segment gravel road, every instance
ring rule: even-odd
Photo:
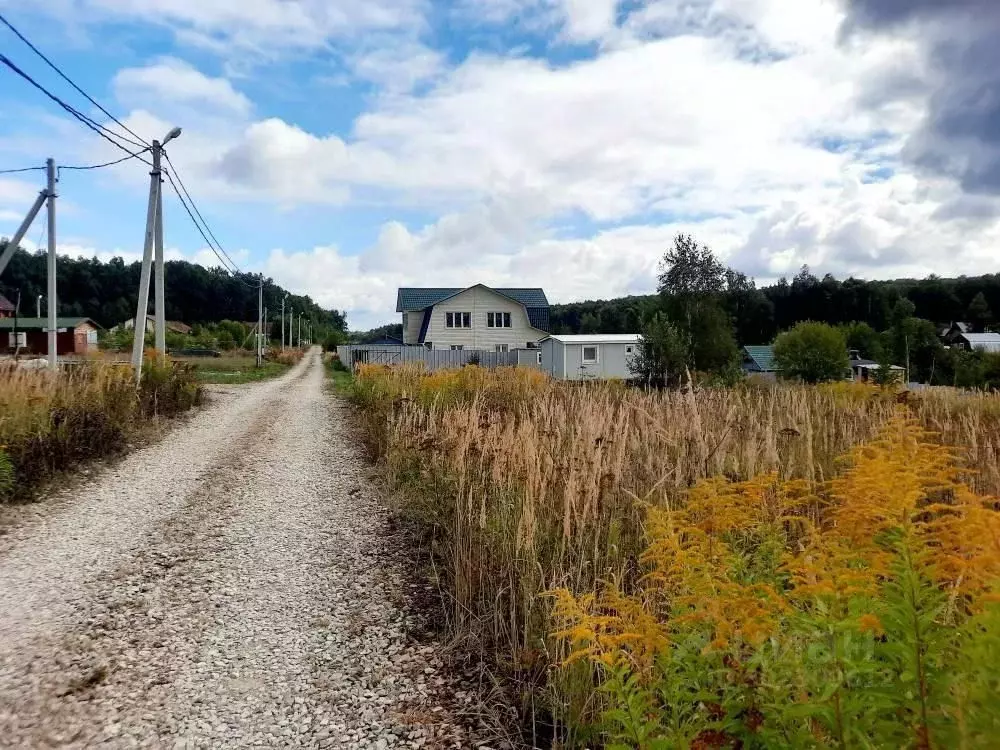
[[[326,391],[319,355],[314,351],[284,378],[251,386],[215,389],[210,405],[157,443],[141,449],[43,507],[37,515],[7,528],[0,538],[0,747],[457,747],[471,745],[441,695],[455,691],[433,645],[416,644],[406,636],[405,583],[384,514],[366,480],[367,469],[351,434],[348,408]]]

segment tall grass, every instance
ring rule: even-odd
[[[519,689],[526,711],[539,729],[568,744],[594,742],[600,679],[593,668],[562,668],[568,642],[553,637],[552,591],[563,590],[575,597],[611,590],[636,592],[647,571],[640,562],[650,543],[647,527],[649,509],[684,508],[691,489],[703,481],[750,482],[761,475],[818,488],[838,476],[844,465],[840,458],[858,444],[873,441],[903,407],[947,444],[958,445],[963,479],[979,492],[1000,491],[996,460],[1000,433],[1000,398],[935,393],[901,407],[898,396],[848,384],[820,387],[748,387],[646,393],[617,384],[566,385],[552,382],[533,370],[466,368],[429,374],[413,368],[362,367],[353,390],[361,406],[372,451],[383,463],[402,509],[422,523],[442,594],[447,628],[488,657]]]
[[[201,392],[189,367],[176,363],[150,361],[145,364],[140,386],[136,388],[133,371],[127,366],[101,362],[90,362],[53,373],[42,370],[28,370],[11,366],[0,367],[0,501],[27,497],[38,482],[84,459],[117,453],[125,449],[129,440],[138,435],[149,417],[173,415],[190,408],[200,402]]]

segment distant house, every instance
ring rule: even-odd
[[[549,304],[543,290],[539,288],[490,288],[480,283],[467,288],[399,288],[397,298],[397,312],[402,313],[403,341],[405,345],[421,345],[429,349],[462,350],[466,349],[505,352],[520,348],[532,348],[546,335],[549,324]]]
[[[850,379],[859,382],[868,382],[872,380],[877,372],[881,369],[881,365],[872,360],[862,358],[857,350],[849,350],[849,357]],[[890,365],[890,369],[894,372],[898,374],[899,379],[902,380],[905,372],[904,368],[896,365]]]
[[[768,379],[776,379],[779,369],[775,363],[773,346],[767,345],[752,345],[742,347],[742,368],[744,373],[760,375]]]
[[[83,355],[97,350],[99,326],[89,318],[78,317],[72,318],[57,318],[57,354],[61,355],[72,354]],[[44,355],[48,353],[48,318],[17,318],[17,337],[22,340],[21,353]],[[2,318],[0,322],[1,343],[5,351],[13,351],[16,347],[14,336],[15,320],[11,318]]]
[[[962,322],[954,322],[948,325],[938,327],[938,335],[944,344],[950,346],[956,344],[959,337],[972,331],[973,327],[970,323]]]
[[[186,335],[190,334],[192,329],[190,325],[177,321],[168,321],[165,321],[165,329],[171,332]],[[155,324],[155,315],[147,315],[146,331],[150,331],[154,330]],[[118,326],[127,330],[132,330],[135,326],[135,318],[133,317]]]
[[[15,306],[4,296],[0,293],[0,319],[13,317],[15,313]]]
[[[628,365],[636,353],[641,336],[637,334],[592,334],[588,335],[550,335],[540,340],[540,368],[557,379],[575,380],[621,378],[625,379],[633,377]]]
[[[1000,352],[1000,334],[996,333],[963,333],[955,338],[954,345],[960,348],[995,353]]]

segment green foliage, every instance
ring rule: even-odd
[[[983,292],[979,291],[969,304],[966,314],[968,319],[973,325],[975,331],[980,332],[984,330],[987,325],[993,321],[993,314]]]
[[[847,348],[851,350],[857,350],[861,357],[877,361],[881,361],[886,352],[881,335],[870,325],[864,322],[852,322],[839,327],[844,336]]]
[[[14,479],[15,475],[14,466],[9,456],[2,446],[0,449],[0,499],[10,495],[14,487]]]
[[[210,269],[183,261],[167,261],[165,269],[168,286],[165,312],[168,320],[179,320],[190,324],[225,320],[256,321],[258,313],[257,278],[249,273],[237,278],[220,268]],[[60,259],[59,276],[59,316],[88,316],[108,330],[136,314],[140,262],[127,264],[119,257],[105,263],[95,259],[67,258]],[[23,299],[32,300],[46,289],[46,261],[44,252],[34,254],[19,249],[12,258],[0,282],[0,293],[10,297],[17,288],[21,290]],[[285,309],[301,313],[313,324],[317,340],[322,340],[329,329],[346,332],[346,321],[343,312],[324,310],[308,296],[288,295]],[[273,318],[278,318],[286,292],[271,280],[264,280],[264,304]],[[0,253],[6,246],[6,240],[0,240]]]
[[[675,327],[668,321],[663,313],[656,313],[644,327],[635,355],[627,364],[632,375],[651,385],[660,386],[677,383],[682,378],[686,359],[686,347]]]
[[[827,324],[808,321],[796,325],[792,330],[780,335],[774,345],[775,361],[784,377],[797,378],[809,383],[843,379],[848,367],[848,359],[844,337],[840,331]]]

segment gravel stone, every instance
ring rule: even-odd
[[[112,468],[102,469],[0,535],[0,747],[217,748],[221,747],[386,748],[423,746],[427,736],[439,747],[472,747],[473,741],[449,706],[450,681],[428,688],[426,675],[448,672],[437,645],[416,644],[409,638],[402,550],[391,548],[386,514],[368,480],[368,469],[352,433],[350,408],[328,392],[318,351],[314,350],[284,378],[254,385],[212,388],[210,404],[157,443],[136,451]]]

